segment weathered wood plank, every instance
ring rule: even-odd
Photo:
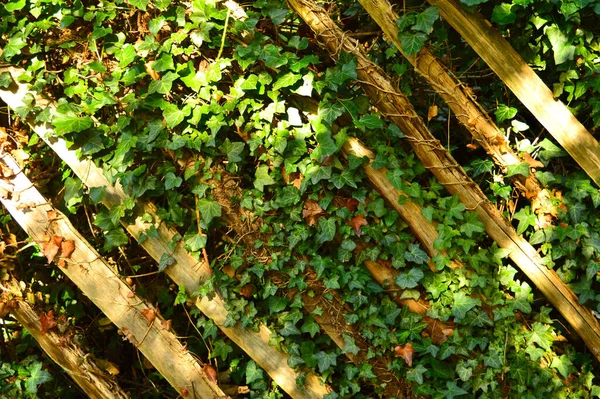
[[[133,211],[137,216],[133,225],[123,225],[136,240],[154,224],[160,237],[148,237],[141,245],[158,263],[165,253],[175,261],[165,271],[176,284],[183,286],[188,294],[196,300],[196,306],[208,317],[214,321],[225,334],[243,350],[261,367],[266,371],[277,384],[293,398],[315,399],[322,398],[330,391],[314,373],[307,373],[304,386],[298,385],[296,379],[300,374],[287,365],[288,356],[269,344],[271,331],[263,325],[255,332],[237,325],[233,327],[224,327],[228,314],[223,299],[219,296],[209,298],[196,296],[199,287],[211,277],[211,271],[208,265],[196,259],[186,251],[181,242],[172,251],[168,246],[179,233],[175,230],[167,227],[156,217],[156,206],[151,203],[139,203]],[[102,202],[109,208],[120,205],[127,196],[119,185],[112,186],[97,166],[89,159],[80,160],[74,151],[68,149],[64,140],[54,137],[52,127],[48,124],[30,123],[33,130],[45,141],[88,187],[106,187],[106,193]],[[23,105],[22,98],[29,91],[25,85],[19,85],[17,91],[0,91],[0,97],[13,108]],[[55,112],[54,104],[36,94],[36,104],[51,107],[51,113]],[[142,222],[142,216],[146,213],[154,216],[154,223]],[[22,72],[14,69],[10,71],[14,78]]]
[[[169,328],[153,306],[147,303],[134,292],[79,233],[66,217],[52,207],[48,201],[42,196],[13,159],[8,155],[4,155],[1,159],[13,173],[4,180],[12,186],[11,198],[0,198],[2,203],[14,219],[32,239],[41,246],[59,237],[58,244],[62,247],[62,242],[74,242],[74,250],[69,257],[62,257],[63,249],[59,250],[60,260],[66,263],[60,270],[79,287],[98,307],[148,359],[179,393],[187,392],[188,398],[225,398],[223,392],[206,374],[193,356],[185,348]]]
[[[600,186],[600,144],[575,117],[561,101],[554,98],[553,93],[513,48],[491,25],[479,12],[467,12],[461,5],[458,0],[427,0],[431,4],[437,6],[441,16],[455,29],[491,68],[524,105],[583,169],[596,184]]]
[[[471,135],[474,140],[484,148],[498,166],[506,172],[508,167],[525,162],[509,146],[502,131],[495,124],[488,114],[470,93],[470,89],[454,75],[425,47],[416,54],[408,55],[404,51],[398,36],[400,32],[395,22],[398,18],[388,0],[359,0],[360,3],[404,56],[413,66],[418,73],[426,79],[431,86],[444,100],[456,117]],[[518,174],[510,177],[518,190],[527,198],[535,198],[542,188],[534,175],[528,177]]]
[[[356,56],[359,81],[380,112],[399,126],[417,155],[424,165],[450,193],[458,195],[467,208],[476,212],[483,223],[489,236],[497,242],[499,246],[510,250],[510,257],[565,318],[584,341],[594,356],[600,360],[600,324],[589,309],[579,304],[577,297],[555,272],[543,265],[539,253],[521,236],[517,235],[515,230],[441,144],[429,131],[406,96],[396,90],[385,73],[362,53],[357,42],[343,34],[330,18],[325,10],[306,0],[288,0],[290,4],[300,16],[304,19],[333,57],[337,56],[340,51],[346,51]]]
[[[85,351],[76,343],[72,341],[65,343],[62,335],[52,331],[43,333],[40,319],[40,315],[23,299],[24,295],[19,284],[14,278],[0,284],[3,289],[3,298],[12,297],[14,301],[14,307],[10,311],[17,321],[32,335],[44,352],[72,378],[88,397],[95,399],[126,399],[130,397],[119,385],[116,379],[98,366],[90,353]]]

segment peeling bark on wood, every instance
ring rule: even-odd
[[[371,99],[372,104],[378,108],[382,114],[390,119],[400,127],[419,158],[427,169],[431,171],[450,193],[458,195],[468,210],[476,211],[488,234],[501,247],[510,250],[510,257],[566,319],[585,342],[593,355],[600,360],[600,324],[589,309],[579,304],[577,297],[555,272],[544,266],[538,253],[522,236],[518,236],[512,226],[487,198],[478,186],[471,180],[438,140],[433,137],[406,97],[392,86],[387,75],[360,51],[360,45],[355,41],[344,36],[325,11],[304,0],[288,0],[292,7],[307,23],[335,59],[340,51],[346,51],[356,56],[358,64],[357,69],[359,81]]]
[[[10,312],[22,326],[30,333],[50,359],[60,366],[74,380],[87,396],[93,399],[125,399],[130,397],[119,385],[116,379],[98,366],[90,353],[86,353],[79,345],[72,341],[65,342],[62,335],[54,332],[43,333],[39,315],[23,298],[23,294],[18,282],[14,279],[8,282],[2,283],[4,297],[10,296],[15,299],[15,306]]]
[[[127,339],[138,348],[178,392],[187,391],[190,398],[225,398],[223,392],[205,373],[194,357],[185,348],[173,333],[166,328],[164,321],[158,314],[158,310],[148,304],[134,292],[79,233],[65,216],[53,208],[37,190],[10,156],[4,155],[1,159],[9,167],[13,174],[10,178],[5,179],[13,188],[10,198],[0,198],[2,203],[16,221],[32,239],[41,245],[48,241],[48,237],[61,237],[61,241],[73,240],[75,246],[74,250],[68,257],[59,252],[57,257],[64,266],[59,269],[73,281],[124,334]],[[155,318],[149,322],[144,313],[154,314]]]
[[[468,90],[466,85],[458,80],[426,47],[414,55],[407,55],[404,51],[398,38],[399,30],[395,22],[399,18],[392,9],[392,5],[386,0],[359,0],[360,3],[404,56],[413,66],[417,72],[427,80],[432,87],[445,101],[458,119],[472,136],[492,157],[495,163],[506,172],[508,166],[520,164],[524,161],[509,146],[502,132]],[[511,177],[516,186],[526,198],[534,198],[542,188],[536,178],[532,175],[528,177],[518,174]]]
[[[600,186],[600,145],[596,140],[559,99],[555,99],[552,92],[546,85],[504,38],[491,25],[479,12],[467,12],[457,0],[427,0],[431,4],[437,6],[441,16],[456,30],[509,88],[558,142],[573,158],[596,184]]]
[[[123,225],[136,240],[154,224],[158,232],[158,238],[149,237],[140,245],[159,263],[164,253],[175,262],[164,270],[176,284],[184,287],[190,297],[196,298],[196,306],[208,317],[213,320],[222,331],[268,373],[275,382],[293,398],[320,399],[330,391],[313,373],[307,373],[304,386],[299,386],[296,381],[299,374],[287,365],[288,355],[281,352],[269,344],[271,331],[263,325],[255,332],[237,325],[233,327],[224,327],[228,314],[223,299],[218,296],[212,298],[198,297],[196,293],[202,284],[210,279],[211,271],[208,265],[196,259],[186,251],[181,242],[171,251],[170,244],[178,232],[165,226],[156,215],[156,206],[151,203],[138,203],[133,211],[136,216],[134,225]],[[30,122],[32,128],[59,156],[75,173],[87,187],[106,187],[103,203],[109,208],[120,205],[127,196],[119,186],[112,186],[99,168],[89,160],[79,160],[75,152],[68,149],[64,140],[53,136],[53,130],[50,125]],[[12,108],[23,105],[22,98],[28,91],[25,85],[19,85],[18,92],[0,91],[0,97]],[[51,114],[55,113],[55,106],[48,101],[36,95],[36,102],[51,108]],[[142,222],[142,216],[146,213],[153,216],[154,223]],[[20,72],[13,69],[11,73],[13,77],[19,76]]]

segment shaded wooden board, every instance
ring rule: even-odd
[[[495,207],[476,184],[469,178],[461,167],[435,137],[433,137],[405,95],[397,91],[391,84],[387,75],[360,51],[361,47],[357,42],[346,36],[332,21],[325,10],[308,1],[302,0],[289,0],[289,3],[307,23],[316,34],[319,40],[335,58],[341,50],[356,55],[358,78],[364,89],[381,113],[398,125],[424,165],[450,193],[458,195],[468,210],[476,211],[490,237],[502,248],[509,250],[509,256],[565,318],[584,341],[594,356],[600,360],[600,324],[589,309],[579,304],[577,297],[555,272],[545,266],[536,250],[521,236],[517,235],[513,227]]]
[[[134,210],[136,216],[134,224],[124,226],[136,240],[154,224],[159,237],[149,237],[140,245],[159,263],[163,255],[171,256],[174,263],[164,270],[176,284],[184,287],[189,296],[196,298],[196,305],[204,314],[215,322],[220,329],[261,367],[265,370],[278,385],[293,398],[301,398],[314,399],[321,398],[330,391],[315,374],[307,372],[304,386],[299,386],[296,381],[300,374],[287,365],[287,361],[290,357],[269,344],[272,332],[261,324],[256,332],[244,328],[239,325],[228,327],[224,326],[228,313],[222,298],[218,296],[209,297],[197,297],[196,293],[202,284],[210,279],[211,273],[209,266],[193,257],[184,247],[181,242],[171,251],[170,244],[179,233],[174,229],[165,226],[156,215],[156,206],[151,203],[138,202]],[[106,191],[102,202],[109,208],[120,205],[127,196],[119,185],[112,186],[100,170],[89,160],[80,160],[74,150],[68,149],[64,140],[54,137],[52,125],[30,122],[32,128],[58,155],[75,173],[87,187],[105,187]],[[18,91],[0,91],[0,96],[12,109],[23,105],[22,97],[29,92],[25,85],[18,85]],[[36,103],[50,108],[51,115],[55,112],[54,104],[36,94]],[[153,217],[154,223],[143,222],[142,217],[147,213]],[[23,71],[12,69],[11,74],[16,77]]]
[[[83,350],[78,344],[72,341],[64,342],[63,336],[53,331],[43,332],[40,320],[41,315],[32,308],[22,297],[21,289],[18,282],[14,279],[1,284],[5,296],[10,295],[15,298],[15,308],[11,309],[11,313],[19,323],[29,332],[49,358],[62,368],[77,384],[87,396],[93,399],[125,399],[130,397],[119,385],[116,379],[98,366],[90,353]]]
[[[506,172],[508,166],[520,164],[524,162],[509,146],[502,132],[472,95],[469,88],[456,77],[425,47],[416,54],[407,55],[402,48],[398,35],[400,31],[395,22],[398,18],[388,0],[359,0],[360,3],[419,74],[423,76],[434,90],[441,96],[458,119],[472,136],[474,140],[484,148],[492,157],[495,163]],[[517,188],[528,198],[533,198],[541,189],[539,182],[533,175],[527,178],[521,174],[510,176]]]
[[[3,179],[13,187],[10,194],[0,198],[2,203],[14,219],[33,240],[42,248],[56,237],[63,237],[59,242],[61,249],[55,258],[65,263],[61,270],[123,333],[126,338],[135,345],[180,394],[186,391],[189,398],[221,398],[226,397],[218,386],[208,377],[191,353],[190,354],[170,330],[155,308],[148,304],[133,291],[82,236],[66,217],[52,207],[31,182],[10,156],[5,155],[0,158],[12,172],[13,176]],[[65,258],[61,255],[66,251],[60,241],[74,243],[74,249],[71,255]]]
[[[477,12],[470,13],[465,10],[457,0],[427,0],[431,4],[437,6],[441,16],[457,31],[508,87],[523,104],[573,158],[596,184],[600,186],[600,144],[575,117],[562,102],[554,98],[553,93],[504,38]]]

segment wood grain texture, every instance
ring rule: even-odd
[[[575,117],[561,101],[554,99],[553,93],[504,38],[477,12],[467,12],[457,0],[427,0],[431,4],[437,6],[440,14],[467,42],[490,67],[524,105],[573,158],[596,184],[600,186],[600,144]]]
[[[232,327],[224,327],[228,312],[221,297],[197,297],[195,293],[201,285],[212,276],[209,266],[193,257],[183,246],[181,241],[172,251],[169,245],[179,233],[174,229],[167,228],[156,215],[156,206],[151,203],[138,202],[133,212],[137,217],[132,225],[123,225],[136,240],[153,224],[158,232],[158,237],[148,237],[141,245],[158,263],[164,254],[170,255],[175,262],[164,270],[178,286],[183,286],[190,297],[196,298],[196,305],[204,314],[215,322],[220,329],[261,367],[265,370],[278,385],[293,398],[321,399],[330,391],[314,373],[306,373],[305,386],[299,386],[295,380],[300,374],[287,365],[288,356],[269,344],[272,332],[261,324],[256,332],[237,325]],[[109,208],[120,205],[126,196],[119,184],[111,185],[100,169],[87,159],[80,160],[74,150],[68,149],[64,140],[54,137],[52,128],[49,124],[30,123],[32,128],[69,166],[87,187],[106,187],[106,193],[102,201]],[[28,91],[25,85],[19,85],[18,91],[0,91],[0,97],[13,108],[22,105],[22,98]],[[42,103],[51,108],[51,114],[55,113],[55,106],[50,102],[36,95],[36,104]],[[142,216],[147,213],[153,216],[155,222],[149,223],[142,221]],[[22,72],[17,70],[11,70],[14,78]]]
[[[341,50],[356,55],[358,81],[379,111],[399,126],[419,158],[425,166],[451,194],[458,195],[469,211],[476,211],[490,237],[502,248],[510,250],[510,257],[564,317],[583,340],[596,358],[600,360],[600,324],[589,309],[579,304],[577,297],[555,272],[544,266],[538,252],[521,236],[517,235],[515,230],[475,183],[469,178],[462,168],[434,136],[430,133],[406,96],[398,91],[391,85],[389,77],[363,54],[359,43],[343,34],[323,9],[306,0],[288,0],[289,3],[306,22],[315,33],[319,40],[335,59]]]
[[[11,310],[11,313],[19,323],[27,330],[50,359],[62,368],[77,384],[87,396],[93,399],[126,399],[130,397],[119,385],[116,379],[97,366],[92,355],[85,351],[72,340],[65,342],[60,334],[50,331],[44,334],[42,330],[39,313],[34,310],[23,298],[20,286],[15,279],[1,283],[5,293],[9,293],[15,297],[20,296],[16,301],[16,308]]]
[[[68,259],[63,259],[67,266],[59,268],[124,334],[144,355],[169,382],[177,392],[188,391],[188,398],[224,398],[225,396],[218,386],[207,376],[192,354],[188,352],[178,339],[166,326],[156,309],[133,291],[82,236],[66,217],[52,207],[31,182],[10,156],[5,155],[0,159],[13,171],[13,177],[4,179],[14,187],[10,198],[1,198],[2,203],[14,219],[32,239],[42,247],[48,236],[60,236],[75,243],[75,249]],[[157,315],[150,321],[143,313]]]
[[[455,76],[425,47],[416,54],[408,55],[404,52],[398,36],[400,32],[395,22],[398,18],[388,0],[358,0],[361,4],[386,35],[412,65],[419,74],[425,78],[430,85],[446,103],[459,121],[471,135],[474,140],[484,148],[498,166],[506,172],[508,167],[525,162],[509,146],[505,139],[503,131],[498,128],[484,109],[476,100],[468,87]],[[535,176],[526,177],[518,173],[510,178],[522,194],[531,199],[542,189]]]

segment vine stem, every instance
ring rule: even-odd
[[[221,57],[223,51],[226,35],[229,19],[231,12],[231,11],[228,7],[227,11],[224,28],[223,27],[223,31],[220,48],[216,59],[214,61],[218,61]]]

